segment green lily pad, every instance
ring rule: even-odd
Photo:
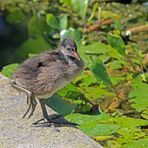
[[[140,78],[139,77],[136,79],[134,79],[132,84],[133,86],[133,88],[130,94],[129,95],[130,102],[132,102],[132,104],[131,104],[133,108],[134,108],[138,111],[140,112],[145,111],[147,111],[147,115],[148,113],[148,100],[147,102],[148,98],[148,86],[147,84],[142,82]],[[146,115],[146,112],[145,113]]]

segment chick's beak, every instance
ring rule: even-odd
[[[75,58],[80,61],[80,57],[78,53],[75,51],[74,53],[74,50],[71,54],[71,56]]]

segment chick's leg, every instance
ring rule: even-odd
[[[32,116],[34,112],[37,105],[37,103],[35,99],[35,97],[33,93],[29,93],[28,96],[29,94],[30,104],[27,110],[23,116],[22,118],[24,118],[28,113],[31,108],[31,111],[28,117],[28,119]]]
[[[44,101],[44,99],[39,99],[39,100],[41,107],[43,115],[44,118],[42,118],[37,121],[33,123],[34,125],[39,123],[41,121],[45,119],[50,123],[50,121],[46,108]]]
[[[48,119],[48,115],[45,104],[43,99],[39,99],[39,100],[41,107],[43,115],[44,118]]]
[[[23,118],[27,115],[31,108],[31,112],[28,117],[29,119],[33,114],[33,113],[35,110],[37,103],[35,99],[35,97],[33,93],[22,87],[17,84],[16,83],[13,79],[11,82],[11,83],[13,87],[19,90],[24,92],[25,94],[26,92],[27,98],[27,104],[29,104],[27,111],[25,113],[22,118]]]

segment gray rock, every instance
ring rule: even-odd
[[[102,148],[102,146],[86,135],[79,130],[73,127],[64,126],[60,127],[55,127],[59,129],[55,131],[55,128],[47,126],[45,127],[41,126],[37,127],[32,125],[33,122],[41,118],[41,111],[40,106],[37,106],[37,108],[33,116],[29,119],[22,119],[22,116],[25,111],[27,106],[26,101],[26,95],[23,93],[16,90],[12,88],[10,84],[10,80],[0,74],[0,128],[0,146],[1,148],[5,147],[9,148],[13,147],[22,148],[34,148],[32,147],[39,148],[84,148]],[[50,109],[49,110],[50,114],[56,113]]]

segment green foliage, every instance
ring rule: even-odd
[[[60,27],[63,31],[63,29],[67,29],[68,25],[68,18],[67,14],[64,14],[60,19]]]
[[[51,1],[45,0],[44,2],[38,1],[12,1],[6,2],[2,8],[0,3],[0,9],[3,8],[5,10],[7,23],[10,23],[12,28],[16,29],[20,28],[20,35],[15,35],[15,31],[10,34],[10,39],[14,41],[11,46],[13,53],[6,58],[12,60],[12,56],[16,57],[16,61],[23,61],[23,59],[36,55],[44,51],[54,49],[58,45],[60,40],[67,38],[71,38],[77,42],[78,47],[78,51],[85,64],[85,71],[71,83],[61,90],[60,90],[52,98],[45,100],[46,104],[62,115],[66,115],[65,118],[81,125],[77,127],[97,141],[100,140],[105,147],[113,147],[117,148],[121,147],[142,148],[148,147],[147,138],[147,133],[146,129],[148,122],[143,119],[148,119],[148,106],[147,102],[148,94],[148,74],[143,70],[147,70],[147,58],[143,63],[143,58],[147,52],[146,35],[144,32],[134,34],[128,38],[124,35],[126,30],[135,26],[137,21],[137,26],[146,21],[147,17],[145,9],[138,5],[133,4],[128,6],[118,3],[107,3],[85,0],[59,0]],[[12,74],[19,64],[10,64],[10,65],[3,67],[2,74],[12,79]],[[101,110],[99,115],[93,115],[99,112],[98,109],[98,105]],[[107,139],[101,137],[105,136],[112,137]],[[105,112],[111,112],[114,117]],[[129,39],[135,41],[130,43]],[[103,22],[109,22],[107,25]],[[124,115],[130,116],[131,117],[122,116]]]
[[[18,57],[22,57],[23,58],[28,56],[28,53],[32,53],[33,54],[42,52],[48,50],[46,49],[50,49],[51,47],[43,37],[44,36],[38,36],[35,38],[28,38],[28,40],[26,40],[19,48],[18,46],[18,51],[17,49],[16,53]]]
[[[6,66],[4,66],[1,72],[2,72],[2,74],[9,78],[12,78],[12,75],[16,70],[19,64],[15,63],[14,64],[10,64]]]
[[[79,14],[83,20],[85,19],[88,6],[89,2],[89,0],[72,0],[72,5],[75,11],[79,13]]]
[[[100,42],[95,42],[91,43],[86,46],[80,46],[79,48],[79,52],[81,55],[81,56],[85,62],[87,64],[84,66],[88,67],[88,66],[91,62],[90,56],[91,58],[92,54],[94,56],[98,56],[100,60],[104,61],[108,60],[109,57],[113,58],[120,59],[119,62],[120,63],[124,64],[122,63],[126,62],[121,59],[123,59],[119,53],[118,54],[117,50],[108,45],[104,44]]]
[[[92,12],[90,17],[89,17],[88,21],[91,21],[93,18],[98,8],[98,3],[95,3],[93,6]]]
[[[132,107],[136,109],[137,111],[141,112],[145,110],[147,112],[145,112],[148,116],[148,100],[147,102],[148,96],[148,85],[146,83],[140,82],[142,81],[138,78],[136,79],[134,79],[133,82],[133,88],[129,96],[130,100],[132,103]]]
[[[144,138],[142,141],[145,141],[144,143],[138,142],[139,147],[142,146],[147,145],[147,143],[144,137],[147,135],[143,132],[142,133],[140,127],[142,126],[146,126],[148,123],[148,121],[140,119],[136,119],[128,117],[122,116],[118,117],[113,117],[108,115],[104,113],[103,113],[99,115],[91,115],[75,114],[71,114],[66,116],[66,120],[67,119],[72,122],[79,124],[79,128],[85,133],[92,137],[99,136],[104,136],[113,135],[117,142],[119,147],[124,146],[132,146],[132,144],[130,143],[136,144],[136,142],[135,140],[140,138]],[[109,146],[112,145],[108,143],[107,145]]]
[[[96,84],[97,83],[97,79],[92,75],[87,74],[83,73],[78,77],[76,78],[74,82],[76,83],[80,81],[82,82],[78,85],[81,87],[85,86],[84,87],[86,86],[87,87],[93,84]]]
[[[108,43],[114,48],[118,50],[117,51],[122,55],[125,56],[125,44],[121,37],[117,35],[109,34],[108,33],[107,39]]]
[[[122,28],[121,23],[118,21],[114,21],[114,28],[117,30],[121,30]]]
[[[79,91],[75,85],[70,83],[71,84],[69,84],[64,88],[58,91],[58,93],[59,95],[64,97],[65,96],[70,92],[75,92],[75,93],[79,92]]]
[[[94,87],[89,86],[89,87],[82,86],[81,85],[80,90],[84,95],[85,97],[91,101],[96,101],[100,98],[106,96],[111,96],[111,97],[115,96],[115,94],[106,90],[106,89],[101,88],[98,86],[92,86]]]
[[[69,29],[62,30],[60,33],[61,40],[65,39],[66,38],[71,38],[77,42],[79,42],[82,37],[82,36],[81,32],[73,28],[69,28]]]
[[[40,18],[36,16],[32,16],[29,20],[28,25],[28,31],[29,35],[34,37],[37,36],[43,35],[43,32],[47,31],[46,32],[50,31],[50,28],[46,23],[43,17],[42,19],[40,16]]]
[[[61,115],[66,115],[72,113],[76,106],[76,104],[71,102],[67,100],[64,100],[61,96],[57,95],[52,96],[50,99],[45,100],[45,103],[55,111]]]
[[[128,148],[126,147],[131,148],[136,148],[134,147],[140,148],[144,148],[148,147],[148,137],[143,139],[134,140],[123,145],[123,148]]]
[[[60,0],[60,2],[65,4],[66,5],[70,6],[71,4],[71,0]]]
[[[61,3],[63,3],[68,6],[73,8],[74,11],[78,13],[83,20],[85,20],[88,7],[89,1],[90,0],[60,0]]]
[[[103,80],[103,82],[107,85],[111,86],[112,84],[112,83],[109,76],[103,63],[102,64],[102,60],[101,62],[98,58],[94,58],[93,57],[92,62],[90,66],[90,69],[93,73],[95,77],[99,80],[101,80],[99,79]]]
[[[24,20],[25,16],[21,9],[17,7],[13,7],[11,8],[10,6],[9,11],[9,15],[7,17],[7,21],[11,24],[16,24],[20,23]]]
[[[59,23],[55,16],[54,15],[49,13],[48,15],[47,13],[46,20],[47,24],[51,27],[57,29],[59,29]]]
[[[120,127],[119,125],[111,124],[99,124],[96,122],[91,122],[93,123],[83,124],[81,125],[80,129],[88,135],[92,137],[100,135],[101,136],[105,136],[103,135],[107,136],[117,132],[117,131]]]

